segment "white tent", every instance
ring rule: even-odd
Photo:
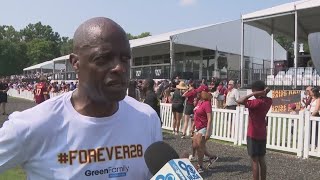
[[[306,40],[309,33],[316,32],[320,30],[320,23],[318,23],[320,18],[320,0],[302,0],[300,1],[292,2],[262,10],[247,14],[243,15],[242,18],[244,22],[248,22],[246,23],[252,25],[271,33],[278,33],[290,36],[290,37],[294,37],[295,33],[294,29],[295,23],[294,18],[295,20],[295,14],[296,12],[298,17],[297,21],[298,35],[299,39]]]
[[[133,40],[130,41],[131,48],[135,49],[133,48],[148,46],[166,43],[170,43],[170,41],[175,44],[187,45],[202,48],[215,50],[216,49],[223,52],[227,52],[240,55],[241,51],[240,45],[241,41],[241,20],[236,20],[227,22],[202,26],[193,28],[179,30],[166,33]],[[252,47],[245,50],[245,55],[247,56],[264,59],[270,59],[269,53],[266,53],[269,48],[270,51],[270,46],[261,47],[264,41],[268,40],[269,35],[266,33],[254,27],[247,26],[246,32],[252,34],[256,34],[256,37],[249,42],[254,42],[247,45],[247,47],[251,46]],[[274,56],[278,59],[286,59],[286,52],[277,42],[275,45],[278,50],[276,55]]]
[[[27,71],[32,70],[39,69],[43,68],[41,69],[51,69],[49,68],[47,67],[49,66],[50,68],[50,66],[52,63],[52,61],[46,61],[41,63],[28,67],[23,69],[23,71]]]
[[[292,2],[269,8],[251,13],[243,15],[242,17],[243,25],[243,30],[245,24],[254,26],[265,31],[271,35],[271,38],[270,42],[274,42],[274,34],[279,34],[284,35],[294,40],[294,65],[297,69],[298,59],[298,42],[306,42],[308,38],[308,34],[320,31],[320,25],[319,21],[320,17],[320,0],[299,0],[301,1]],[[273,68],[274,53],[273,48],[271,48],[271,63]],[[244,47],[242,53],[242,63],[241,67],[243,67],[243,57],[245,54],[245,49],[244,51],[246,45],[242,43]],[[243,81],[243,73],[241,73],[241,78]],[[245,42],[243,34],[242,42]],[[244,30],[242,33],[245,34]]]
[[[131,48],[134,56],[144,56],[162,54],[170,52],[170,62],[171,66],[170,71],[170,77],[172,76],[172,72],[174,61],[174,54],[180,47],[174,45],[187,45],[182,48],[187,49],[188,47],[196,47],[206,49],[210,49],[240,55],[241,53],[241,20],[236,20],[227,22],[207,25],[193,28],[184,29],[147,37],[133,40],[130,41]],[[271,51],[271,46],[266,45],[266,42],[269,42],[270,36],[269,34],[257,28],[250,26],[246,27],[246,33],[252,34],[256,34],[256,36],[249,40],[246,47],[251,47],[244,50],[246,56],[254,58],[267,60],[271,58],[267,50]],[[278,43],[274,43],[277,50],[274,56],[278,59],[286,59],[286,51]]]
[[[51,69],[55,68],[55,70],[60,70],[65,69],[65,63],[66,65],[65,60],[66,62],[69,58],[69,55],[64,55],[66,56],[62,56],[49,61],[47,61],[31,66],[23,69],[23,71],[27,71],[41,69]],[[63,61],[63,63],[62,64],[58,62],[60,62]]]

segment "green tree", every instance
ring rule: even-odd
[[[26,53],[30,61],[29,64],[30,65],[38,64],[39,63],[50,60],[56,57],[55,52],[52,51],[53,48],[55,48],[55,46],[54,42],[43,39],[34,39],[29,42],[27,42],[27,53]]]
[[[51,26],[47,25],[43,25],[41,24],[43,23],[39,22],[35,24],[30,24],[20,31],[21,36],[23,40],[29,44],[28,47],[35,46],[35,42],[43,43],[37,47],[43,46],[41,45],[48,44],[44,46],[48,47],[48,45],[51,49],[48,56],[50,58],[52,54],[55,57],[61,56],[60,46],[61,42],[61,40],[60,36],[58,32],[54,32]],[[33,56],[28,58],[33,62],[41,62],[44,60],[42,59],[35,59],[33,58],[39,57],[39,58],[44,56],[40,54],[36,56],[34,53],[38,52],[37,51],[33,51],[33,52],[28,52],[28,53],[28,55],[33,54]],[[43,52],[47,54],[48,51]],[[32,42],[31,45],[28,43]],[[28,51],[31,49],[29,48],[28,48]]]
[[[129,40],[143,38],[144,37],[151,36],[151,33],[149,32],[144,32],[139,35],[135,36],[129,33],[127,33],[127,36]]]
[[[23,69],[28,61],[25,55],[26,53],[26,45],[23,43],[19,43],[13,42],[7,39],[3,40],[0,40],[0,76],[6,75],[4,76],[21,73]]]
[[[61,40],[60,47],[60,51],[61,55],[66,55],[72,53],[73,49],[73,39],[69,39],[68,37],[62,37]]]

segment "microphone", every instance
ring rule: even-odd
[[[308,35],[308,42],[311,56],[313,64],[315,68],[318,75],[320,75],[320,32],[316,32]]]
[[[203,180],[203,179],[188,159],[179,159],[178,153],[168,144],[162,141],[158,141],[150,145],[146,150],[144,155],[145,161],[150,172],[154,175],[151,179],[152,180]]]

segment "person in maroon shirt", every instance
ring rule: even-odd
[[[182,136],[181,138],[185,138],[188,125],[190,117],[193,113],[193,111],[195,107],[193,103],[194,103],[194,99],[197,97],[197,93],[194,87],[194,83],[192,82],[190,82],[189,87],[189,89],[181,96],[187,98],[185,110],[184,115],[185,113],[184,120],[184,125],[183,129]]]
[[[265,83],[262,81],[257,81],[252,84],[252,93],[246,96],[239,99],[237,103],[244,105],[248,108],[249,114],[249,118],[247,134],[247,150],[250,157],[251,157],[252,162],[253,180],[260,180],[258,179],[265,180],[266,178],[266,165],[265,161],[266,147],[266,136],[267,138],[266,127],[267,125],[266,116],[272,104],[272,98],[267,97],[267,93],[271,90],[265,87]],[[247,100],[253,96],[256,98],[252,100]],[[260,168],[260,173],[258,172]]]
[[[46,79],[45,77],[41,77],[40,80],[40,82],[36,84],[34,92],[34,98],[36,103],[39,104],[43,102],[48,99],[49,99],[49,95],[48,88],[46,83]]]
[[[194,109],[194,117],[195,129],[195,133],[192,140],[193,145],[193,149],[197,151],[198,157],[198,164],[197,169],[199,173],[203,172],[203,161],[204,155],[208,156],[210,159],[207,168],[211,166],[213,162],[215,162],[218,158],[207,151],[206,145],[207,139],[208,141],[210,137],[212,132],[212,113],[211,98],[208,87],[206,85],[202,85],[195,91],[200,94],[200,99],[197,105]]]

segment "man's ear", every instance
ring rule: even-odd
[[[77,74],[79,71],[79,67],[80,63],[78,55],[77,55],[73,53],[71,53],[69,59],[70,64],[71,64]]]

